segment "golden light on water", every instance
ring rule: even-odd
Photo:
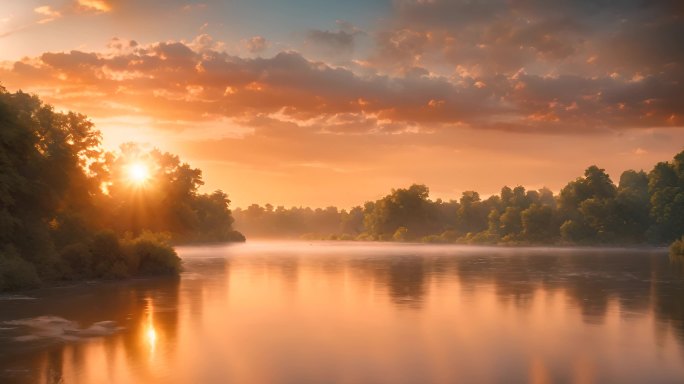
[[[154,329],[153,325],[150,325],[147,330],[146,332],[146,336],[148,344],[152,347],[153,347],[156,342],[157,338],[156,330]]]
[[[145,322],[143,329],[144,329],[143,338],[149,349],[150,358],[154,357],[154,353],[158,339],[157,331],[156,330],[153,316],[154,312],[154,306],[152,300],[148,298],[147,301],[148,302],[146,311],[147,311]]]
[[[215,383],[381,383],[385,382],[466,383],[518,382],[531,383],[564,382],[582,384],[610,382],[625,383],[680,382],[684,374],[684,350],[676,323],[679,319],[676,282],[662,265],[641,252],[621,251],[610,257],[605,250],[552,256],[544,250],[480,250],[431,248],[421,245],[342,245],[284,242],[252,243],[241,246],[182,248],[187,272],[178,281],[156,280],[131,284],[131,295],[121,295],[121,285],[106,286],[76,304],[65,295],[37,311],[46,312],[65,308],[76,316],[101,302],[109,303],[101,319],[130,317],[119,333],[75,343],[61,343],[42,350],[3,338],[0,348],[0,383],[6,382],[3,369],[20,364],[6,358],[13,347],[29,356],[22,365],[38,378],[27,382],[154,384]],[[618,280],[607,278],[588,291],[583,280],[561,279],[596,267],[596,257],[627,258],[626,271],[640,281],[649,277],[670,283],[626,285],[618,273]],[[502,259],[495,267],[486,261],[487,254]],[[224,251],[225,258],[215,256]]]

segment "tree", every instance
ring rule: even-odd
[[[390,239],[400,227],[405,227],[407,235],[412,238],[418,238],[431,233],[437,229],[435,218],[435,211],[431,208],[432,202],[428,199],[429,191],[427,187],[423,185],[413,184],[409,188],[392,190],[391,194],[375,202],[370,211],[364,215],[364,224],[369,234],[379,239]]]
[[[560,229],[561,234],[564,240],[574,242],[614,241],[615,220],[612,216],[614,208],[613,200],[617,192],[617,188],[604,170],[592,165],[585,170],[584,177],[579,178],[567,184],[561,191],[558,199],[559,209],[564,222]]]
[[[509,238],[513,238],[521,232],[523,228],[521,218],[521,208],[516,206],[508,206],[504,211],[499,220],[500,222],[500,229],[499,233],[503,236],[508,236]]]
[[[364,231],[363,222],[364,215],[362,206],[357,206],[352,208],[349,212],[342,211],[341,216],[342,216],[340,224],[340,233],[345,234],[356,236],[360,234]]]
[[[180,263],[175,251],[161,238],[143,238],[145,231],[171,231],[178,240],[190,238],[201,228],[205,234],[210,227],[224,235],[233,233],[227,195],[220,193],[201,195],[197,189],[201,183],[201,172],[179,161],[178,157],[155,150],[145,151],[134,145],[124,146],[120,153],[106,153],[100,146],[100,133],[86,116],[70,112],[59,113],[36,97],[20,92],[10,93],[0,86],[0,290],[28,287],[50,280],[93,277],[122,277],[144,272],[140,266],[147,263],[147,271],[178,273]],[[124,167],[133,155],[147,157],[156,167],[155,182],[146,191],[124,185]],[[141,235],[136,238],[125,238],[127,231]]]
[[[490,209],[489,204],[483,204],[478,193],[474,191],[464,191],[459,202],[459,208],[457,214],[457,228],[462,234],[473,233],[478,233],[488,228],[488,217]]]
[[[544,205],[532,204],[529,208],[522,212],[521,216],[523,231],[523,237],[528,240],[537,243],[552,243],[559,237],[559,229],[553,208],[549,205]]]
[[[199,193],[199,189],[203,184],[201,170],[182,162],[178,156],[155,149],[148,150],[134,143],[128,143],[121,146],[121,150],[110,157],[108,167],[111,174],[106,198],[109,202],[111,220],[107,225],[122,233],[128,231],[138,234],[148,230],[170,233],[175,241],[224,241],[241,240],[242,236],[232,228],[234,220],[229,207],[230,201],[225,193],[219,190],[209,194]],[[149,170],[149,180],[141,185],[131,185],[129,174],[130,164],[144,164]]]
[[[675,156],[673,162],[662,162],[657,164],[648,176],[648,187],[651,206],[650,215],[653,223],[649,233],[650,240],[661,243],[668,243],[684,234],[684,150]]]
[[[646,173],[642,171],[637,172],[633,170],[627,170],[621,175],[614,207],[613,211],[616,216],[615,228],[618,235],[622,242],[640,243],[646,241],[646,234],[650,225],[650,220],[649,213],[651,209],[648,188],[648,177]]]

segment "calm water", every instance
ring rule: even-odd
[[[0,383],[529,383],[684,383],[684,279],[681,270],[670,265],[665,250],[502,249],[473,247],[326,243],[250,243],[243,245],[180,248],[186,270],[180,278],[85,285],[31,292],[26,296],[0,296]]]

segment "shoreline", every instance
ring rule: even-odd
[[[313,240],[290,238],[258,238],[239,243],[210,243],[202,244],[198,243],[187,245],[177,245],[181,248],[188,248],[198,246],[220,246],[232,244],[238,245],[246,245],[260,243],[315,243],[338,244],[356,244],[399,245],[427,246],[444,247],[484,247],[504,249],[508,248],[513,249],[534,248],[559,249],[586,249],[590,250],[595,249],[646,250],[668,250],[668,245],[658,245],[642,244],[638,245],[630,244],[604,244],[582,245],[560,244],[511,244],[501,243],[497,244],[475,243],[447,243],[431,242],[409,241],[379,241],[357,240],[331,240],[327,239]]]
[[[194,257],[190,256],[183,256],[182,252],[194,249],[209,248],[244,247],[251,248],[255,247],[270,251],[274,247],[279,248],[278,245],[297,245],[305,247],[294,249],[278,249],[278,251],[289,253],[294,251],[301,252],[312,246],[332,247],[336,246],[369,249],[388,252],[388,255],[398,255],[403,254],[407,251],[431,250],[436,251],[461,250],[482,251],[499,250],[543,252],[549,251],[568,252],[626,252],[624,251],[650,253],[655,252],[667,254],[668,246],[642,245],[637,246],[611,245],[566,245],[474,244],[407,242],[377,241],[317,240],[282,239],[258,239],[244,242],[216,242],[175,245],[174,250],[181,251],[180,255],[181,262]],[[135,276],[118,279],[110,278],[64,281],[48,282],[41,286],[23,290],[0,291],[0,301],[31,299],[30,293],[44,290],[67,289],[88,286],[98,286],[111,284],[122,285],[133,284],[143,282],[181,280],[182,270],[178,274],[164,275]],[[15,295],[19,298],[10,298]]]

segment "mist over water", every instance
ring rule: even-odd
[[[249,242],[245,244],[177,248],[186,268],[179,279],[159,279],[84,285],[42,290],[0,299],[0,382],[15,383],[443,383],[466,382],[491,383],[563,382],[574,383],[675,383],[684,378],[684,279],[680,267],[671,265],[664,249],[509,248],[408,244],[315,242]]]

